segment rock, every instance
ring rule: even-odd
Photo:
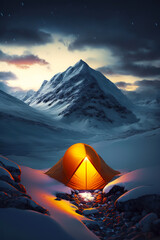
[[[144,217],[142,218],[138,224],[138,227],[144,232],[149,232],[151,230],[151,226],[154,221],[158,219],[157,215],[154,213],[150,213],[148,214]]]
[[[98,231],[101,229],[99,225],[96,221],[83,221],[87,227],[91,230]]]
[[[114,186],[113,187],[108,193],[105,193],[105,197],[106,196],[114,195],[119,192],[119,194],[122,194],[126,192],[127,191],[123,188],[125,187],[123,187],[116,185]],[[105,192],[105,187],[103,191]]]
[[[17,165],[19,164],[17,164],[5,157],[0,155],[0,166],[1,166],[9,171],[16,182],[20,182],[20,178],[21,172],[20,167]]]
[[[56,197],[61,199],[70,200],[71,198],[69,194],[61,193],[56,193]]]
[[[157,220],[154,220],[152,224],[151,229],[154,233],[160,236],[160,219],[155,219]]]
[[[6,206],[4,207],[9,207],[23,209],[27,209],[36,211],[42,213],[48,214],[48,211],[42,207],[34,201],[28,198],[24,197],[19,197],[15,198],[11,198],[6,202]]]
[[[127,239],[133,239],[137,234],[137,232],[131,232],[127,235]]]
[[[74,194],[79,194],[79,191],[77,190],[73,191],[76,193]]]
[[[21,196],[26,194],[22,193],[19,191],[14,187],[8,183],[4,181],[1,181],[0,179],[0,191],[2,191],[6,193],[11,195],[12,196]]]
[[[137,223],[141,218],[141,216],[137,215],[138,216],[133,216],[131,219],[131,220],[133,223]]]
[[[93,192],[95,193],[99,193],[101,191],[98,189]]]
[[[61,201],[61,198],[58,197],[54,199],[57,201]]]
[[[94,208],[90,208],[83,210],[83,214],[87,216],[87,215],[94,214],[98,213],[99,212],[98,209]]]
[[[116,206],[118,210],[122,212],[122,211],[129,212],[127,211],[136,212],[143,212],[143,210],[147,211],[148,212],[160,212],[160,195],[154,194],[152,195],[147,195],[140,197],[136,199],[132,199],[124,202],[116,201]]]
[[[133,236],[132,240],[146,240],[145,236],[141,233],[137,234],[134,238]]]

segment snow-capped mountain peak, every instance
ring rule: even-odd
[[[69,119],[69,121],[80,121],[85,120],[91,122],[97,121],[102,122],[109,124],[117,125],[125,123],[131,123],[137,120],[136,119],[135,115],[129,110],[131,106],[131,102],[127,98],[112,82],[99,72],[89,67],[89,65],[82,60],[81,60],[72,67],[69,67],[66,71],[56,74],[51,80],[47,82],[45,81],[40,88],[31,98],[26,101],[31,106],[47,111],[57,118],[65,120]]]

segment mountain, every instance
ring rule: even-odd
[[[132,123],[137,121],[136,117],[131,110],[133,106],[126,96],[108,79],[104,75],[97,71],[89,67],[84,61],[80,60],[79,62],[62,73],[57,74],[49,81],[44,81],[42,85],[39,90],[26,101],[30,106],[44,110],[48,112],[58,119],[64,120],[69,122],[78,121],[86,121],[90,123],[99,123],[101,124],[106,123],[110,125],[119,125],[127,123]]]
[[[2,82],[0,82],[0,90],[9,94],[23,101],[25,101],[32,96],[35,92],[34,90],[28,90],[28,91],[20,89],[17,90],[17,88],[11,87],[6,84]]]
[[[38,160],[44,167],[47,167],[50,161],[52,163],[59,159],[62,154],[60,151],[67,148],[74,143],[78,141],[80,134],[75,131],[66,130],[59,126],[57,120],[55,124],[53,119],[39,111],[29,106],[20,100],[0,90],[0,154],[4,155],[9,156],[18,163],[33,166],[35,166]],[[81,132],[82,142],[87,138]]]
[[[10,94],[15,97],[25,102],[26,100],[32,96],[35,92],[34,90],[22,91],[24,90],[20,90],[18,91],[11,91]]]

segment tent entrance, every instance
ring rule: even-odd
[[[75,188],[75,186],[77,186],[76,189],[87,190],[96,189],[97,185],[102,184],[104,183],[104,179],[101,176],[97,171],[88,158],[86,157],[81,163],[69,181],[68,184],[69,187]]]

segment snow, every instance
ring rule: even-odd
[[[40,166],[40,168],[45,168],[49,167],[58,160],[63,155],[65,150],[71,145],[78,141],[80,135],[83,143],[84,141],[93,134],[92,133],[85,135],[81,130],[81,134],[74,130],[64,129],[56,120],[56,122],[50,117],[37,110],[32,108],[26,104],[19,100],[1,91],[0,92],[0,133],[0,154],[7,156],[11,159],[15,161],[16,163],[23,164],[34,167]],[[14,163],[8,162],[8,164],[13,165],[16,167],[18,166]],[[0,156],[0,162],[4,160]]]
[[[65,121],[74,122],[76,118],[79,122],[85,119],[90,121],[90,125],[94,125],[102,127],[102,123],[108,125],[112,125],[117,126],[126,123],[133,123],[137,120],[134,114],[129,110],[134,107],[124,94],[109,80],[99,72],[92,69],[84,62],[81,60],[72,67],[69,67],[65,72],[57,74],[49,81],[42,84],[40,88],[34,95],[27,99],[26,103],[35,108],[45,112],[51,115],[53,119],[59,120],[63,119],[65,123]]]
[[[7,240],[11,239],[22,240],[37,239],[41,240],[48,239],[61,240],[59,239],[69,240],[73,240],[72,236],[68,233],[52,218],[46,215],[38,213],[33,211],[27,210],[23,210],[11,208],[6,208],[8,209],[0,209],[0,217],[1,215],[0,222],[0,239],[3,240]]]
[[[160,165],[156,166],[147,168],[138,169],[131,172],[125,174],[121,176],[115,180],[106,185],[104,189],[102,190],[106,193],[107,193],[115,186],[119,186],[124,187],[124,189],[128,191],[118,198],[117,202],[123,202],[127,201],[131,199],[135,199],[142,196],[146,195],[155,194],[160,194],[160,189],[159,185],[160,181],[160,174],[159,176],[160,169]]]
[[[95,235],[88,230],[82,222],[82,221],[87,219],[75,212],[77,208],[73,205],[67,201],[63,200],[59,201],[56,201],[56,195],[55,197],[56,192],[67,193],[71,193],[71,189],[44,174],[44,171],[36,170],[26,167],[22,166],[21,170],[22,170],[21,182],[26,188],[28,194],[31,195],[34,200],[39,204],[49,210],[50,214],[50,218],[57,222],[61,227],[65,231],[74,239],[80,240],[83,239],[99,239]]]
[[[159,128],[154,130],[144,132],[138,134],[138,133],[132,136],[123,136],[123,135],[111,140],[106,140],[100,141],[92,144],[92,146],[101,156],[106,162],[107,164],[113,168],[121,171],[122,168],[124,172],[124,170],[127,171],[134,170],[140,168],[149,167],[159,165],[160,147],[159,148],[160,136],[160,130]],[[117,131],[118,133],[118,128]]]

